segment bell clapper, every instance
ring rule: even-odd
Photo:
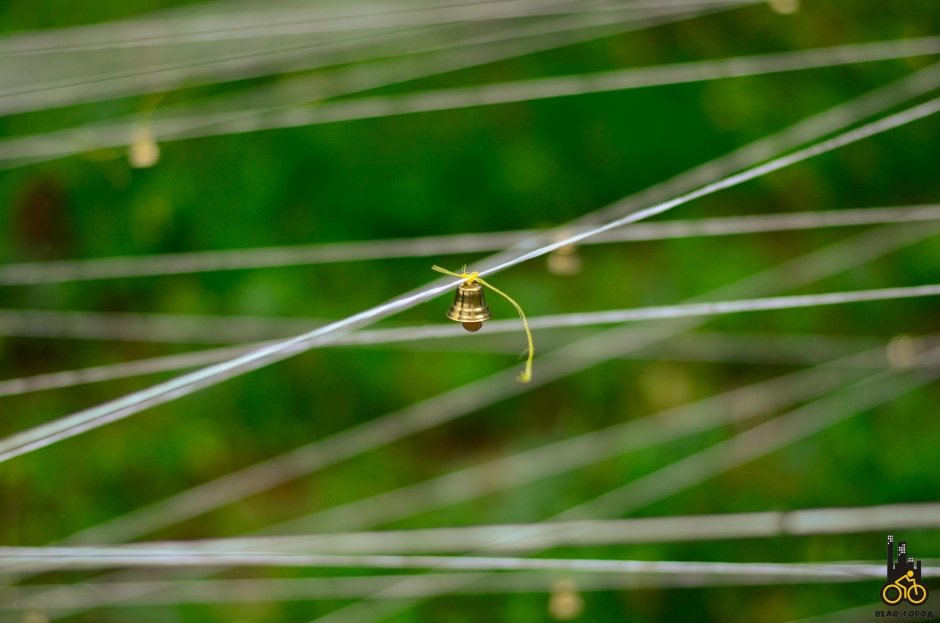
[[[511,303],[520,315],[528,342],[528,356],[523,373],[517,378],[521,382],[530,382],[532,373],[532,363],[534,356],[534,345],[530,329],[524,312],[519,304],[504,292],[480,278],[478,272],[467,273],[465,265],[460,273],[456,273],[435,265],[431,268],[438,272],[456,277],[464,280],[458,285],[454,301],[446,314],[448,318],[456,322],[460,322],[463,328],[470,332],[475,332],[481,329],[485,321],[489,320],[492,316],[484,297],[483,290],[484,285]]]

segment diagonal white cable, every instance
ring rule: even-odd
[[[46,446],[129,416],[155,405],[163,403],[326,343],[340,333],[361,327],[440,295],[460,282],[453,282],[431,287],[415,294],[407,295],[296,337],[173,379],[150,388],[17,434],[0,441],[0,462]],[[782,157],[722,179],[670,200],[643,209],[600,226],[591,228],[525,253],[500,265],[480,271],[481,276],[489,275],[590,237],[664,212],[694,200],[743,183],[810,158],[930,116],[940,111],[940,99],[933,99],[924,103],[883,118]]]
[[[0,285],[25,285],[119,278],[277,267],[398,258],[438,256],[500,250],[512,245],[519,247],[535,246],[531,239],[541,233],[535,230],[433,236],[429,237],[212,251],[23,263],[0,265]],[[695,237],[720,236],[935,220],[940,219],[940,205],[924,205],[751,215],[666,221],[638,224],[585,240],[582,244],[589,245]]]

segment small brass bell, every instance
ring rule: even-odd
[[[446,313],[447,317],[453,321],[460,322],[465,330],[472,332],[478,331],[482,326],[484,322],[492,317],[484,297],[483,286],[477,282],[461,283],[458,287],[453,304]]]

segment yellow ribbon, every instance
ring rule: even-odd
[[[469,273],[466,272],[466,266],[463,267],[461,273],[456,273],[448,270],[436,265],[432,265],[432,270],[462,279],[465,283],[470,284],[476,281],[490,289],[504,298],[512,304],[518,312],[523,324],[526,333],[528,344],[528,356],[524,371],[517,377],[520,382],[526,383],[530,381],[532,376],[532,366],[534,355],[534,345],[532,335],[525,315],[520,305],[512,298],[507,294],[482,279],[476,271]]]

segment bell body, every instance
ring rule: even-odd
[[[482,284],[475,283],[463,283],[459,285],[452,305],[445,315],[450,319],[461,323],[467,331],[477,331],[482,327],[482,323],[492,317],[484,297]]]

